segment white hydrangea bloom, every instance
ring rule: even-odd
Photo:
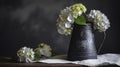
[[[92,21],[94,25],[94,28],[98,30],[99,32],[103,32],[107,30],[110,26],[110,23],[106,15],[101,12],[98,10],[92,10],[91,10],[89,15],[88,13],[88,19],[91,23]]]
[[[64,8],[66,9],[61,10],[60,14],[57,20],[58,24],[57,22],[57,27],[58,33],[66,35],[71,35],[71,32],[73,28],[73,25],[71,25],[75,22],[74,21],[77,17],[82,15],[82,13],[85,13],[87,9],[86,8],[83,4],[79,3],[75,4],[69,7]]]
[[[51,53],[52,50],[50,46],[44,43],[41,43],[38,48],[35,49],[35,53],[39,55],[41,58],[41,56],[50,57],[52,56],[52,51]]]
[[[74,24],[74,17],[72,17],[71,12],[69,7],[66,7],[66,9],[62,10],[57,21],[58,22],[57,25],[58,32],[61,34],[70,35],[71,34],[72,26],[73,22]]]
[[[33,49],[26,47],[21,48],[19,51],[18,49],[17,56],[19,57],[19,61],[22,62],[28,62],[26,63],[33,61],[34,59],[34,53]]]

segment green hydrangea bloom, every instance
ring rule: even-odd
[[[75,4],[71,6],[70,5],[71,11],[72,13],[74,18],[78,18],[77,17],[82,15],[83,12],[84,14],[87,10],[86,7],[82,4],[80,3],[76,3],[78,4]]]

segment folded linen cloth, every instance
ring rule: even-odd
[[[98,58],[96,59],[90,59],[79,61],[70,61],[66,60],[66,56],[68,55],[60,55],[53,57],[49,59],[45,59],[37,61],[37,62],[50,63],[69,63],[78,64],[90,66],[99,66],[103,65],[114,64],[120,66],[120,54],[116,54],[108,53],[106,54],[98,55]]]

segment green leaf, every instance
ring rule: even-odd
[[[87,25],[86,22],[86,21],[85,17],[81,15],[82,16],[78,16],[75,20],[75,23],[81,25]]]
[[[40,56],[39,55],[35,53],[35,60],[34,58],[35,61],[40,60]]]

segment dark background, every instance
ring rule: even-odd
[[[111,26],[107,31],[107,36],[103,46],[100,53],[102,54],[105,53],[120,53],[120,49],[119,30],[120,28],[119,23],[120,25],[119,18],[119,4],[118,0],[0,0],[0,56],[16,56],[16,54],[17,50],[24,46],[30,47],[32,48],[36,48],[38,44],[43,42],[49,44],[52,48],[55,51],[59,54],[66,54],[68,49],[70,38],[70,36],[67,37],[62,35],[58,34],[56,27],[56,20],[58,17],[60,10],[64,9],[66,7],[76,3],[82,3],[86,6],[88,10],[87,12],[88,12],[92,9],[96,9],[100,10],[107,15],[110,20],[111,24]],[[95,32],[95,36],[96,48],[98,49],[103,37],[103,33]]]

